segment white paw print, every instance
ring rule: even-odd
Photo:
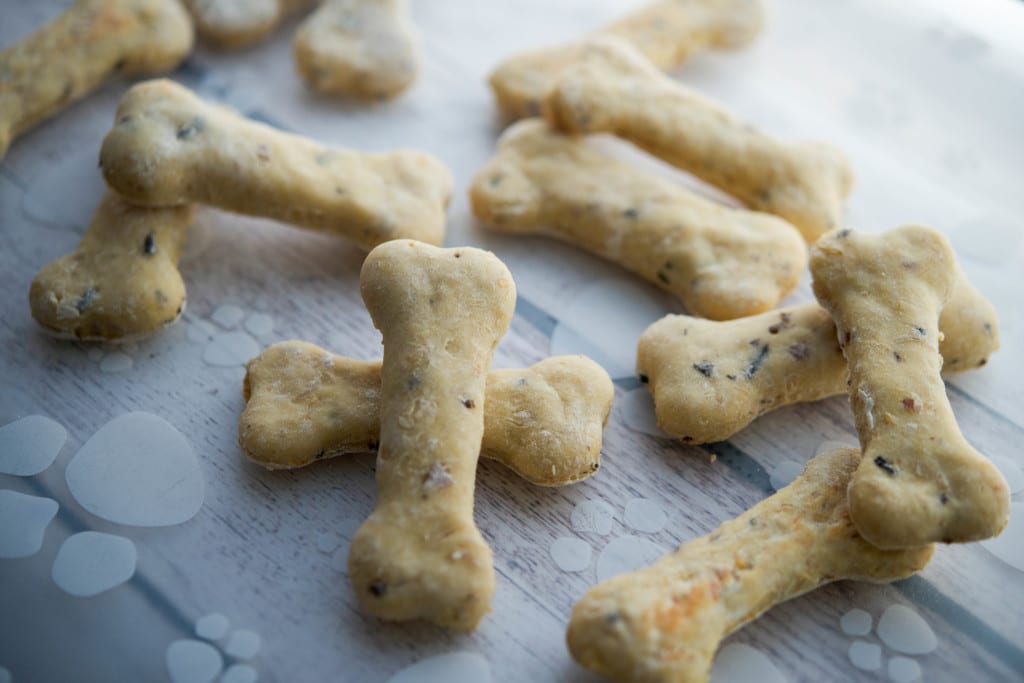
[[[848,657],[856,668],[866,671],[883,671],[883,651],[887,649],[896,652],[886,660],[884,670],[889,680],[895,683],[911,683],[922,678],[922,669],[918,660],[906,655],[921,656],[933,652],[938,645],[935,633],[923,618],[913,608],[895,603],[884,610],[874,630],[875,635],[881,644],[871,638],[873,618],[869,612],[858,608],[851,609],[840,618],[840,627],[845,634],[857,637],[848,647]]]
[[[173,683],[211,683],[217,679],[220,683],[255,683],[258,679],[258,671],[247,661],[258,655],[262,642],[260,636],[253,631],[242,629],[229,633],[230,622],[222,613],[211,613],[199,618],[195,623],[194,631],[198,639],[183,639],[172,642],[168,647],[165,656],[168,671]],[[225,669],[225,659],[230,663]]]
[[[262,346],[257,339],[264,338],[272,333],[274,326],[273,318],[265,313],[252,313],[247,315],[243,309],[233,304],[226,304],[218,307],[210,316],[210,321],[199,319],[189,319],[187,335],[191,341],[205,344],[202,356],[203,361],[209,365],[220,367],[243,367],[249,359],[259,354]]]
[[[98,517],[124,526],[149,527],[176,525],[191,519],[203,504],[204,484],[196,455],[183,435],[170,424],[155,415],[137,412],[118,416],[99,429],[75,454],[64,470],[68,491],[85,510]],[[51,575],[55,584],[72,597],[87,597],[101,594],[129,581],[136,574],[137,550],[130,538],[88,530],[67,536],[54,557]],[[40,474],[50,468],[65,445],[67,433],[63,426],[48,417],[32,415],[0,427],[0,474],[29,478]],[[60,511],[60,504],[51,498],[0,487],[0,559],[30,557],[41,550],[47,528]],[[0,667],[0,683],[12,680],[10,672]]]
[[[96,345],[89,348],[87,355],[90,361],[97,363],[101,371],[107,373],[121,373],[126,372],[134,367],[134,358],[131,354],[138,352],[138,342],[128,342],[120,345]]]

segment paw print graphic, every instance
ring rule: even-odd
[[[216,308],[211,315],[209,321],[199,318],[187,317],[187,336],[190,341],[205,344],[202,355],[203,361],[209,365],[219,367],[243,367],[249,359],[259,354],[262,342],[272,333],[274,326],[274,318],[264,313],[254,313],[248,314],[240,307],[233,304],[225,304]]]
[[[230,622],[222,613],[211,613],[199,618],[195,623],[194,630],[196,638],[176,640],[169,645],[165,657],[168,671],[173,683],[211,683],[216,680],[220,683],[255,683],[258,679],[258,671],[249,663],[258,653],[262,642],[260,636],[253,631],[242,629],[230,632]]]
[[[196,455],[183,435],[165,420],[149,413],[136,412],[121,415],[100,428],[86,441],[66,466],[64,476],[70,494],[87,512],[109,522],[130,527],[156,527],[176,525],[191,519],[203,505],[204,483]],[[65,526],[82,528],[86,523],[49,496],[47,487],[38,476],[51,468],[67,441],[67,432],[61,424],[45,416],[31,415],[0,427],[0,475],[21,478],[22,483],[9,489],[0,478],[0,560],[31,557],[41,551],[48,527],[58,515],[64,515]],[[136,572],[137,550],[131,538],[85,529],[65,537],[52,562],[51,578],[67,595],[77,598],[96,596],[131,581]],[[12,671],[0,668],[0,681],[13,680]]]
[[[922,666],[913,656],[927,655],[937,648],[937,639],[935,633],[923,618],[910,606],[894,604],[886,608],[879,619],[872,639],[873,616],[863,609],[855,608],[845,613],[840,620],[840,627],[845,634],[857,638],[849,644],[848,656],[854,667],[866,671],[883,671],[883,653],[889,651],[897,653],[886,658],[884,670],[889,680],[895,683],[912,683],[922,678]]]

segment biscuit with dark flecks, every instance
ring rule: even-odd
[[[679,65],[692,54],[710,48],[734,49],[747,45],[759,34],[764,22],[764,7],[761,0],[657,0],[599,29],[592,35],[617,37],[628,42],[638,49],[660,69],[667,70]],[[511,56],[496,67],[488,78],[501,112],[512,119],[539,115],[543,98],[565,68],[580,56],[580,42],[572,42],[562,45],[532,50]]]
[[[776,605],[828,583],[844,579],[887,582],[905,578],[923,569],[935,550],[931,545],[905,550],[880,550],[860,536],[850,519],[845,491],[861,457],[856,449],[840,448],[811,459],[801,477],[708,535],[685,543],[649,567],[612,578],[589,590],[573,607],[566,638],[573,658],[583,666],[617,681],[642,681],[646,683],[702,683],[708,680],[715,652],[725,637]]]
[[[376,451],[380,438],[380,363],[356,360],[333,354],[307,342],[289,341],[272,345],[248,363],[244,384],[246,406],[239,421],[239,443],[250,460],[270,469],[293,469],[339,455]],[[603,428],[609,415],[614,392],[611,380],[600,366],[584,356],[559,356],[543,360],[526,369],[492,369],[487,376],[481,455],[499,461],[532,483],[544,486],[557,486],[577,482],[594,474],[599,468]]]
[[[730,319],[769,310],[796,286],[806,263],[806,247],[795,228],[775,216],[722,206],[674,183],[619,160],[590,146],[586,141],[551,130],[540,119],[516,123],[501,136],[496,156],[477,174],[469,190],[474,214],[489,227],[504,232],[548,235],[590,251],[620,265],[678,297],[693,314],[716,319]]]
[[[166,206],[192,202],[206,204],[230,211],[270,218],[349,238],[367,250],[394,238],[411,238],[434,244],[442,243],[452,183],[451,173],[440,161],[420,151],[405,150],[383,153],[370,153],[327,147],[307,138],[284,132],[246,118],[225,107],[207,103],[182,86],[164,79],[137,84],[123,96],[115,116],[115,125],[102,142],[100,164],[107,183],[130,202],[150,206]]]
[[[604,38],[585,42],[579,60],[567,67],[545,99],[544,114],[555,127],[574,134],[605,132],[616,134],[669,163],[692,174],[736,197],[750,208],[781,216],[800,230],[808,244],[840,224],[844,201],[853,183],[853,173],[843,154],[830,144],[782,141],[739,119],[722,106],[662,74],[633,47],[619,40]]]
[[[94,90],[111,77],[122,75],[156,74],[172,70],[187,57],[193,46],[193,28],[189,16],[176,0],[78,0],[52,21],[0,52],[0,159],[15,137]],[[2,13],[14,12],[14,6],[9,4]]]
[[[827,234],[812,248],[810,264],[816,298],[832,315],[849,369],[848,390],[864,457],[849,487],[850,514],[863,538],[881,548],[906,548],[933,542],[968,542],[996,536],[1009,521],[1009,487],[997,468],[965,440],[954,417],[941,376],[939,313],[947,305],[958,276],[953,250],[944,235],[924,226],[905,226],[878,235],[845,230]]]
[[[382,332],[384,353],[381,369],[380,437],[376,471],[377,493],[375,509],[355,534],[348,557],[349,576],[358,601],[366,612],[390,620],[426,619],[451,629],[472,630],[489,610],[495,582],[492,552],[473,521],[475,474],[483,436],[486,379],[496,345],[509,326],[515,308],[516,288],[507,267],[491,253],[471,248],[441,249],[415,241],[396,240],[377,247],[368,255],[360,274],[360,289],[374,324]]]

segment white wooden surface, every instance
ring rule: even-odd
[[[624,420],[622,396],[639,386],[630,377],[617,378],[617,405],[607,428],[601,472],[583,484],[563,489],[533,488],[493,462],[480,464],[476,520],[495,551],[499,583],[492,612],[473,635],[452,634],[426,624],[387,624],[359,615],[344,574],[345,545],[326,553],[317,546],[323,532],[348,533],[373,507],[373,457],[352,457],[289,473],[269,473],[246,463],[235,442],[241,404],[241,367],[212,367],[202,361],[212,313],[224,303],[272,316],[273,332],[254,336],[260,345],[296,337],[363,359],[379,356],[379,340],[357,294],[361,252],[344,242],[270,223],[201,210],[182,264],[190,299],[184,321],[129,351],[134,367],[118,374],[100,370],[105,348],[50,340],[31,321],[25,294],[40,266],[74,248],[103,187],[93,160],[126,82],[111,84],[14,143],[0,171],[0,426],[29,414],[48,415],[67,427],[69,440],[52,467],[34,477],[0,476],[0,487],[55,498],[62,509],[32,558],[0,561],[0,663],[16,681],[169,681],[164,655],[171,641],[193,637],[195,619],[215,611],[263,638],[253,665],[261,681],[381,681],[429,655],[466,650],[484,656],[496,682],[594,680],[571,662],[564,646],[564,628],[573,600],[595,582],[597,557],[610,541],[631,533],[667,549],[706,532],[771,493],[768,473],[782,460],[806,461],[824,439],[853,440],[853,422],[844,397],[788,408],[765,417],[727,443],[696,449],[636,432]],[[770,24],[762,39],[747,52],[701,56],[677,72],[680,79],[719,97],[749,119],[782,136],[831,139],[850,153],[858,173],[847,224],[876,231],[907,222],[928,223],[950,234],[967,272],[1000,309],[1004,347],[984,369],[950,380],[950,398],[966,436],[984,452],[1024,465],[1019,445],[1024,432],[1024,323],[1019,296],[1024,279],[1019,181],[1024,171],[1024,7],[1002,0],[973,3],[771,0]],[[378,150],[407,146],[429,150],[450,164],[457,182],[447,243],[485,245],[506,261],[515,275],[521,298],[518,317],[496,356],[500,366],[527,365],[548,355],[550,336],[588,286],[618,288],[626,278],[612,266],[549,240],[488,235],[470,218],[464,187],[490,155],[499,126],[483,78],[494,63],[513,51],[574,36],[626,10],[631,2],[438,0],[413,3],[427,60],[414,89],[394,102],[367,107],[321,100],[304,92],[291,66],[290,25],[256,48],[223,55],[200,50],[174,77],[205,94],[281,126],[334,144]],[[851,666],[839,617],[856,606],[878,617],[889,604],[911,604],[939,637],[936,651],[915,657],[928,680],[1024,680],[1024,574],[976,545],[941,548],[921,576],[888,587],[841,582],[780,606],[726,641],[751,645],[767,656],[785,680],[886,680],[885,663],[895,652],[883,646],[882,670],[865,672]],[[206,482],[206,501],[195,519],[174,528],[143,529],[110,524],[86,512],[69,493],[63,471],[81,444],[112,418],[135,409],[159,414],[184,433],[198,454]],[[140,556],[133,581],[93,598],[71,598],[49,578],[54,555],[66,536],[88,528],[132,538]],[[0,45],[6,45],[57,13],[63,2],[1,2]],[[562,572],[548,551],[557,537],[578,537],[592,546],[592,560],[583,572]],[[651,499],[669,515],[664,530],[643,534],[624,525],[623,510],[635,498]],[[599,499],[616,510],[610,534],[575,531],[570,520],[575,505]],[[581,333],[601,349],[601,327],[629,327],[628,312],[597,309]],[[640,286],[647,306],[678,310],[654,290]],[[809,299],[806,281],[792,301]]]

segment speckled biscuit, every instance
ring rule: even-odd
[[[712,322],[682,315],[669,315],[650,326],[639,339],[636,370],[654,398],[658,425],[669,434],[695,444],[726,440],[764,413],[792,403],[810,401],[846,392],[847,365],[836,338],[836,330],[830,314],[818,305],[810,303],[727,322]],[[943,371],[948,373],[980,367],[999,346],[998,321],[994,306],[960,273],[953,296],[942,312],[939,323],[944,336],[938,348],[944,359]]]
[[[496,157],[477,173],[469,191],[475,215],[488,226],[504,232],[545,234],[578,246],[618,264],[679,297],[691,313],[715,319],[730,319],[769,310],[796,286],[806,262],[806,248],[798,232],[783,220],[769,215],[728,208],[705,199],[688,190],[594,149],[583,140],[552,131],[540,120],[519,121],[502,135]]]
[[[348,559],[349,576],[359,602],[368,613],[390,620],[427,619],[445,627],[471,631],[489,610],[495,584],[492,552],[472,520],[475,474],[484,428],[485,384],[494,349],[510,324],[515,304],[515,286],[508,269],[491,253],[471,248],[441,249],[413,241],[397,240],[373,249],[362,266],[360,281],[362,295],[376,327],[383,335],[384,355],[381,370],[381,426],[376,475],[377,499],[375,510],[354,535]]]
[[[439,245],[443,239],[446,209],[453,179],[444,164],[423,152],[404,150],[386,153],[366,153],[325,147],[317,142],[246,119],[223,106],[208,104],[183,87],[164,79],[137,84],[122,98],[114,127],[104,139],[99,161],[108,184],[128,200],[142,205],[163,206],[191,202],[208,204],[231,211],[275,219],[349,238],[367,249],[394,238],[407,237]]]
[[[751,42],[759,33],[764,23],[764,8],[761,0],[661,0],[647,5],[598,30],[592,35],[617,37],[632,44],[660,69],[670,69],[680,64],[693,53],[709,48],[739,48]],[[539,115],[542,99],[563,70],[580,56],[580,42],[573,42],[565,45],[533,50],[516,55],[504,61],[490,75],[489,80],[499,107],[506,116],[516,118]]]
[[[224,48],[238,48],[252,43],[270,34],[287,16],[314,5],[314,0],[184,0],[195,21],[197,31],[205,42]]]
[[[939,314],[952,293],[957,274],[953,251],[946,238],[934,230],[919,226],[905,226],[876,236],[842,229],[823,237],[812,250],[810,263],[815,296],[832,315],[849,368],[849,394],[864,457],[849,487],[850,515],[863,537],[880,548],[905,548],[932,542],[967,542],[997,535],[1008,523],[1009,488],[997,468],[964,440],[951,409],[940,374],[943,359],[939,354]]]
[[[171,70],[187,57],[193,47],[193,29],[188,15],[176,0],[78,0],[57,18],[0,52],[0,159],[4,155],[12,139],[96,88],[110,77],[117,75],[154,74]],[[3,10],[14,12],[13,6]]]
[[[844,200],[852,186],[853,172],[841,152],[829,144],[781,141],[736,118],[722,106],[663,75],[631,46],[615,39],[588,40],[581,50],[580,60],[566,69],[545,101],[545,115],[557,128],[573,133],[610,132],[628,140],[652,154],[728,192],[753,209],[779,215],[797,227],[809,243],[840,224]]]
[[[34,278],[29,291],[29,299],[32,315],[43,328],[59,337],[103,341],[125,341],[150,334],[177,320],[185,306],[185,287],[177,267],[193,211],[190,205],[166,208],[144,208],[131,205],[109,191],[102,200],[89,227],[74,252],[46,265]]]
[[[307,342],[289,341],[272,345],[248,363],[243,389],[247,404],[239,422],[239,443],[250,460],[270,469],[292,469],[339,455],[377,451],[380,435],[380,362],[361,361],[335,355]],[[609,415],[614,392],[610,378],[600,366],[584,356],[562,356],[545,359],[527,369],[491,370],[487,377],[481,455],[497,460],[536,485],[551,486],[563,485],[587,478],[599,469],[603,428]]]
[[[795,481],[733,520],[727,521],[709,535],[687,542],[649,567],[612,578],[591,589],[574,606],[566,636],[572,657],[585,667],[621,682],[666,683],[700,683],[708,680],[713,659],[722,639],[773,606],[833,581],[845,579],[884,582],[905,578],[922,569],[933,555],[933,545],[898,551],[879,550],[859,536],[848,515],[846,488],[861,456],[855,449],[840,448],[814,458]]]
[[[306,84],[319,92],[373,99],[393,97],[406,89],[416,78],[419,60],[416,31],[410,19],[407,0],[326,0],[300,27],[294,36],[293,49],[296,67]]]

